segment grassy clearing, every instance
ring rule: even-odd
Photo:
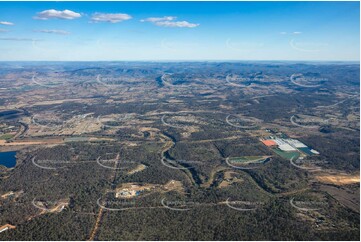
[[[0,135],[0,140],[7,140],[12,138],[13,137],[15,136],[12,134],[2,134],[4,135]]]
[[[241,157],[236,157],[230,158],[230,162],[235,163],[255,163],[262,162],[267,158],[263,156],[243,156]]]

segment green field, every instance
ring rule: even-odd
[[[231,161],[229,162],[236,163],[262,163],[265,159],[265,157],[263,156],[244,156],[240,157],[235,157],[228,159]]]
[[[290,160],[293,156],[295,160],[296,159],[300,156],[300,153],[296,151],[290,152],[286,152],[281,150],[277,148],[276,148],[271,149],[280,156],[285,159]]]
[[[15,135],[11,134],[2,134],[4,135],[0,135],[0,140],[6,140],[10,139]]]

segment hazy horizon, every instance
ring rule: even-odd
[[[0,27],[0,60],[5,61],[276,61],[359,61],[360,44],[359,17],[359,2],[1,2]]]

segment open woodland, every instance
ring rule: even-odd
[[[0,240],[284,240],[358,240],[360,235],[360,195],[359,90],[360,86],[359,65],[350,63],[237,62],[53,62],[1,62],[0,67],[0,152],[16,151],[16,167],[9,169],[0,165],[0,226],[10,224],[17,227],[0,233]],[[313,168],[297,165],[276,153],[261,142],[262,138],[281,134],[298,140],[320,153],[306,158]],[[118,198],[115,194],[123,185],[132,183],[147,187],[132,198]],[[242,160],[251,160],[264,157],[270,158],[253,166],[239,166]],[[228,163],[231,157],[236,157],[240,162]]]

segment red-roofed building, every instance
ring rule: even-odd
[[[261,142],[265,145],[269,147],[271,146],[275,146],[278,144],[273,140],[262,140]]]

